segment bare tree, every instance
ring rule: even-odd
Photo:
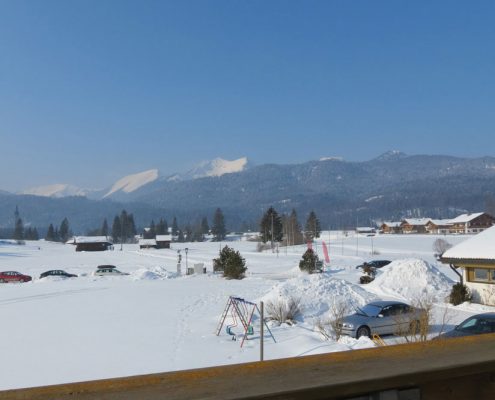
[[[350,307],[346,302],[342,301],[335,301],[331,305],[327,319],[318,319],[316,322],[315,327],[318,332],[321,333],[324,338],[328,340],[339,340],[342,335],[343,322],[343,318],[350,312]]]
[[[265,303],[265,310],[268,320],[275,321],[280,324],[284,323],[288,323],[290,325],[294,324],[296,319],[301,312],[300,299],[292,297],[287,298],[280,298],[275,300],[269,301]]]
[[[445,240],[440,238],[437,238],[433,244],[433,249],[435,253],[436,256],[441,257],[446,251],[452,247],[452,244]]]

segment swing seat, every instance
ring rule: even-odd
[[[248,327],[247,334],[249,335],[253,335],[254,333],[254,329],[252,325],[249,325]]]
[[[226,329],[226,333],[230,335],[235,336],[235,333],[233,333],[230,326],[227,326]]]

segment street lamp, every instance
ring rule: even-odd
[[[179,248],[177,251],[178,262],[177,260],[177,274],[180,275],[181,275],[181,259],[182,261],[181,251]]]

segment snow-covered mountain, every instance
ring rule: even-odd
[[[209,161],[203,161],[187,172],[182,174],[175,174],[167,178],[168,181],[175,181],[188,180],[206,177],[216,177],[231,173],[241,172],[245,170],[249,167],[249,162],[246,156],[235,160],[226,160],[219,157]]]
[[[159,173],[157,169],[152,169],[140,173],[129,175],[119,180],[104,194],[102,198],[106,198],[120,192],[121,193],[131,193],[144,186],[158,179]]]
[[[74,196],[87,196],[92,191],[84,189],[68,184],[51,184],[53,185],[48,185],[31,188],[23,191],[19,194],[25,194],[38,196],[59,198],[63,197]]]

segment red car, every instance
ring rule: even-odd
[[[0,272],[0,283],[17,282],[27,282],[32,280],[32,277],[28,275],[24,275],[18,272],[14,271],[3,271],[5,272]]]

